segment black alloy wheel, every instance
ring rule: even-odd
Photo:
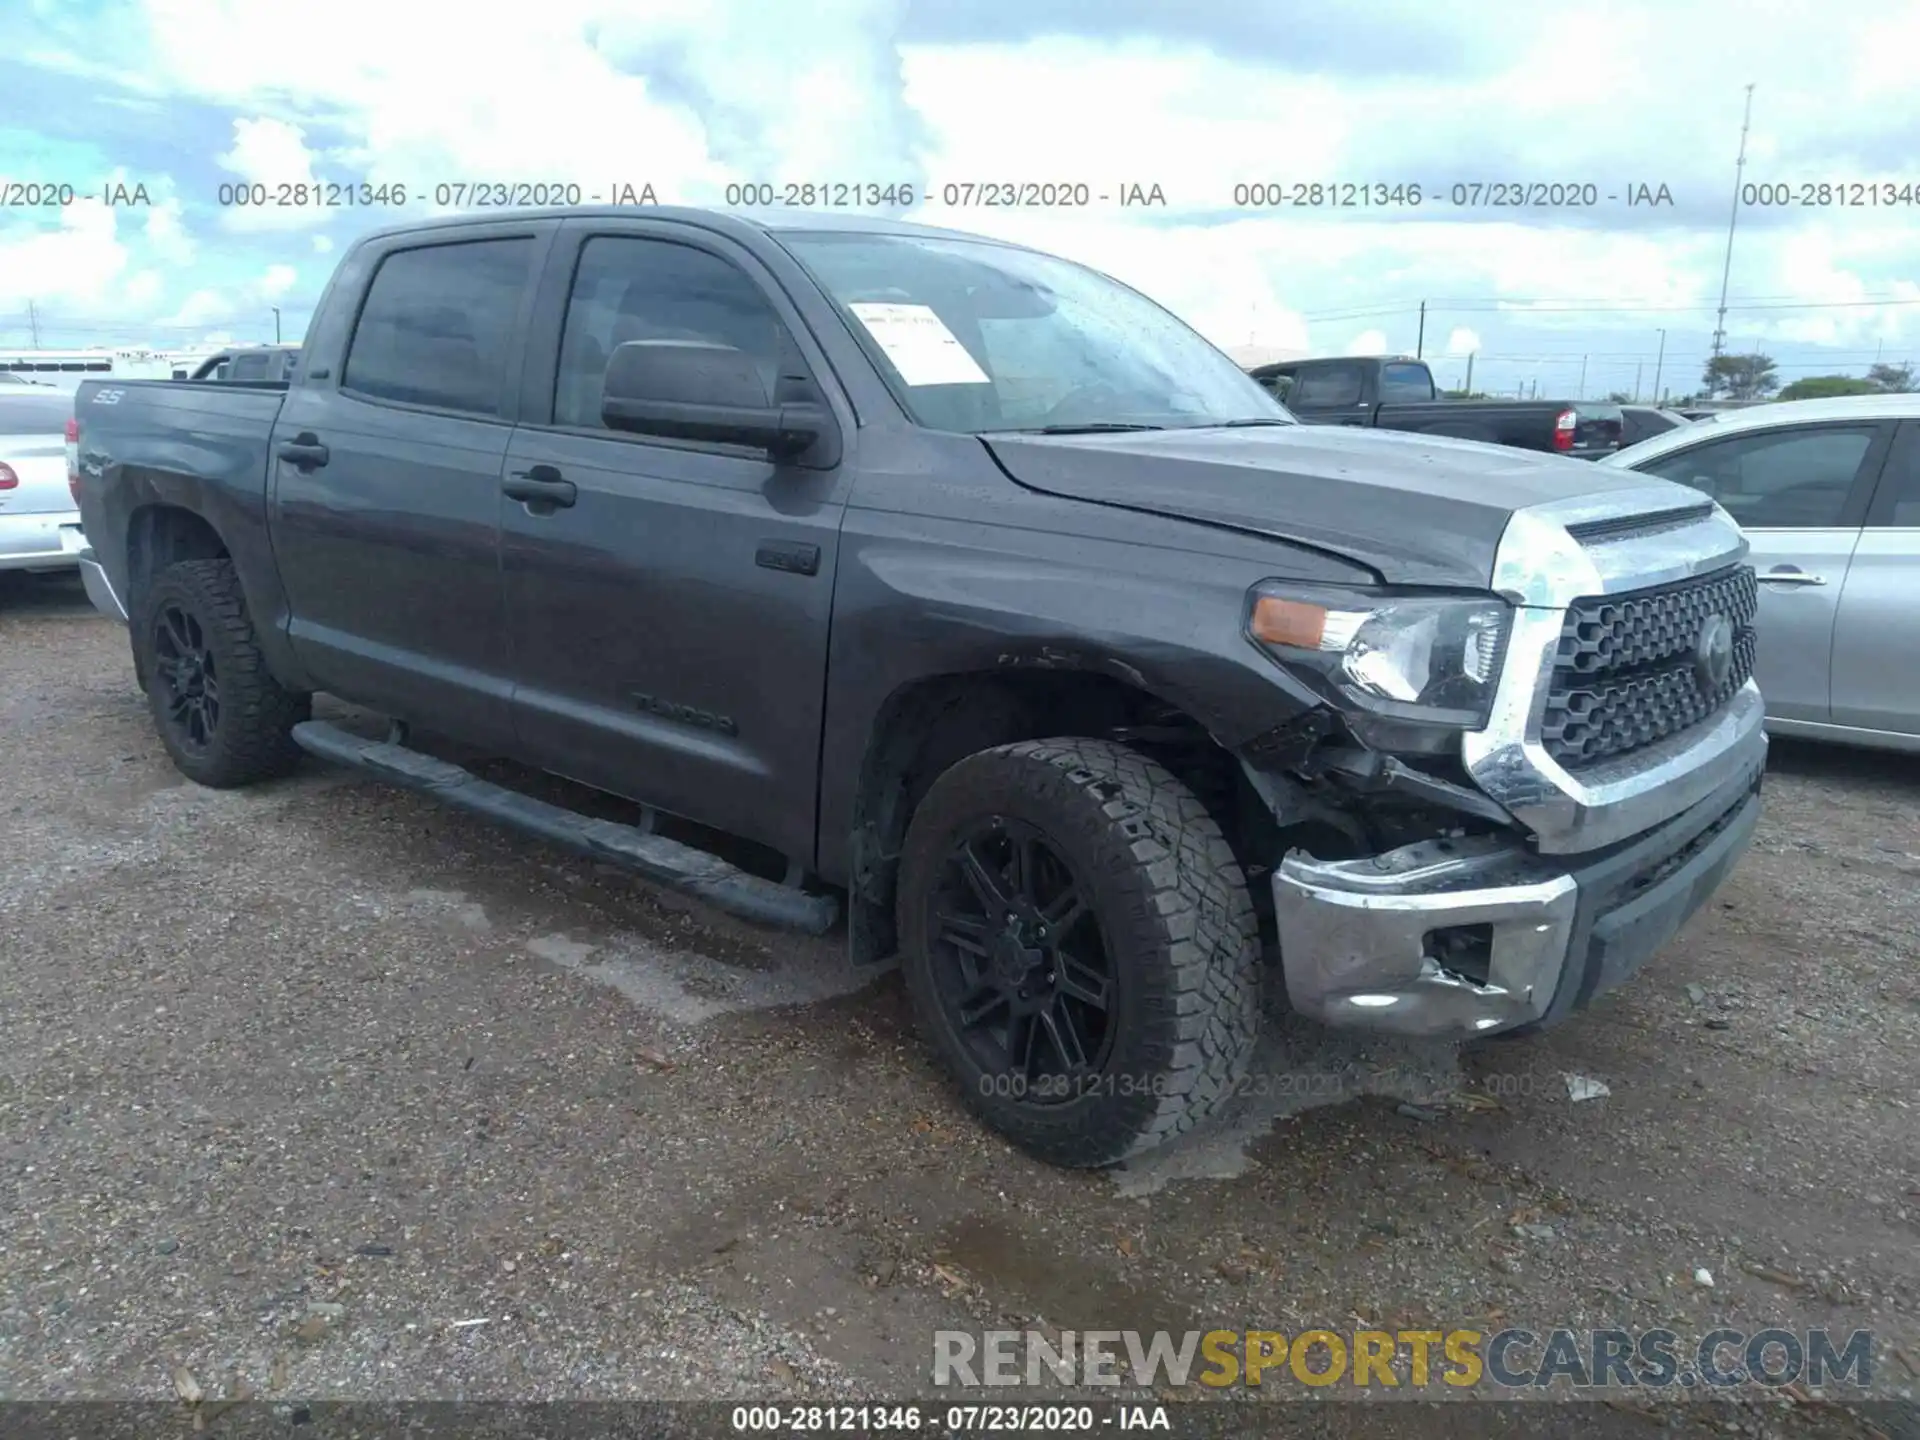
[[[1003,1075],[1033,1103],[1061,1103],[1074,1097],[1074,1085],[1058,1083],[1101,1072],[1113,1045],[1116,981],[1111,953],[1086,889],[1070,863],[1035,825],[998,815],[966,831],[948,853],[937,888],[929,895],[926,933],[932,938],[934,983],[946,1021],[986,1074]]]
[[[136,666],[161,743],[180,772],[197,783],[216,788],[241,786],[289,774],[298,766],[302,752],[292,738],[292,728],[311,714],[310,695],[282,687],[269,668],[250,618],[235,567],[227,558],[179,561],[162,569],[136,594],[130,631]]]
[[[161,712],[177,741],[190,750],[205,751],[212,743],[220,718],[220,693],[217,661],[204,628],[194,615],[177,604],[162,605],[154,617],[153,650],[155,683],[161,688]]]
[[[1054,1163],[1086,1168],[1115,1164],[1192,1129],[1231,1099],[1251,1057],[1259,1016],[1259,928],[1241,866],[1203,801],[1160,763],[1113,740],[1071,736],[998,745],[958,760],[938,776],[916,804],[900,853],[896,908],[903,976],[921,1032],[975,1114],[1029,1154]]]

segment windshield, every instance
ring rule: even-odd
[[[1265,389],[1185,324],[1140,294],[1096,272],[1056,258],[983,241],[914,236],[789,231],[780,238],[845,312],[854,331],[917,424],[954,433],[1060,429],[1161,428],[1293,423],[1291,416]]]

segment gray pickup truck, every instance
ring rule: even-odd
[[[1553,1024],[1632,974],[1721,883],[1755,827],[1766,743],[1752,670],[1755,582],[1740,529],[1697,491],[1568,459],[1415,435],[1303,426],[1227,358],[1150,300],[1100,274],[1029,249],[907,224],[799,215],[768,224],[700,211],[618,209],[454,217],[369,234],[347,253],[321,300],[291,387],[102,382],[81,387],[71,454],[95,603],[129,622],[134,669],[174,763],[199,783],[229,787],[285,774],[305,750],[496,818],[767,924],[846,932],[856,964],[900,963],[924,1033],[980,1116],[1036,1155],[1071,1166],[1111,1164],[1189,1129],[1243,1087],[1266,984],[1326,1024],[1461,1038]],[[636,824],[589,818],[430,754],[426,733],[638,803]],[[385,737],[310,719],[316,690],[391,718]]]

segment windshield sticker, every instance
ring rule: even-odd
[[[934,310],[925,305],[882,302],[854,302],[849,306],[910,387],[990,383],[990,379]]]

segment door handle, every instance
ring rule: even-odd
[[[527,470],[515,472],[503,483],[502,490],[508,497],[528,504],[540,506],[544,509],[573,507],[577,498],[577,486],[562,477],[556,468],[548,465],[535,465]]]
[[[302,432],[292,440],[281,444],[276,451],[279,459],[303,471],[325,466],[331,456],[327,446],[319,441],[317,436],[310,432]]]
[[[1823,586],[1827,583],[1824,577],[1795,570],[1776,570],[1759,574],[1756,578],[1764,584],[1795,586]]]

